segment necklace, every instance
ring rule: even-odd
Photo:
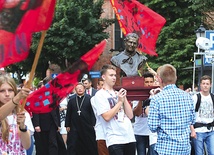
[[[84,96],[80,104],[80,106],[76,95],[76,99],[77,107],[78,111],[77,112],[80,117],[81,109],[81,108],[83,104],[85,98],[85,94]]]

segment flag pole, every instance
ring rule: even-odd
[[[36,53],[33,64],[31,70],[29,77],[29,80],[27,82],[25,87],[29,88],[31,87],[31,83],[32,83],[35,72],[38,62],[41,52],[43,45],[47,30],[43,31],[42,31],[40,40]],[[26,103],[27,98],[25,98],[22,103],[21,107],[21,111],[23,111]]]

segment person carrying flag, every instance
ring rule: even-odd
[[[30,117],[29,113],[24,110],[25,111],[20,111],[20,107],[19,104],[20,100],[21,100],[29,95],[30,90],[27,88],[22,88],[18,94],[18,92],[16,84],[14,80],[10,77],[6,75],[1,75],[0,78],[0,154],[4,155],[5,154],[9,154],[7,155],[13,154],[26,155],[26,149],[30,148],[31,143],[30,138],[30,133],[34,133],[34,130]]]

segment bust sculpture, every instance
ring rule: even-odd
[[[143,74],[138,72],[141,70],[147,59],[147,57],[146,57],[140,53],[139,54],[136,50],[138,45],[139,37],[136,33],[130,33],[128,34],[127,34],[125,39],[124,40],[125,46],[125,50],[116,55],[111,58],[111,63],[122,70],[122,74],[120,75],[129,77],[132,76],[139,76],[139,74]]]

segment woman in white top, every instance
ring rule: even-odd
[[[20,112],[20,108],[19,104],[20,100],[28,96],[30,91],[29,89],[25,88],[23,88],[17,95],[17,88],[16,84],[12,78],[6,75],[2,75],[1,77],[0,75],[0,147],[0,154],[5,155],[19,154],[20,155],[26,155],[26,150],[31,146],[30,132],[34,132],[33,126],[30,117],[29,113],[25,111]]]

